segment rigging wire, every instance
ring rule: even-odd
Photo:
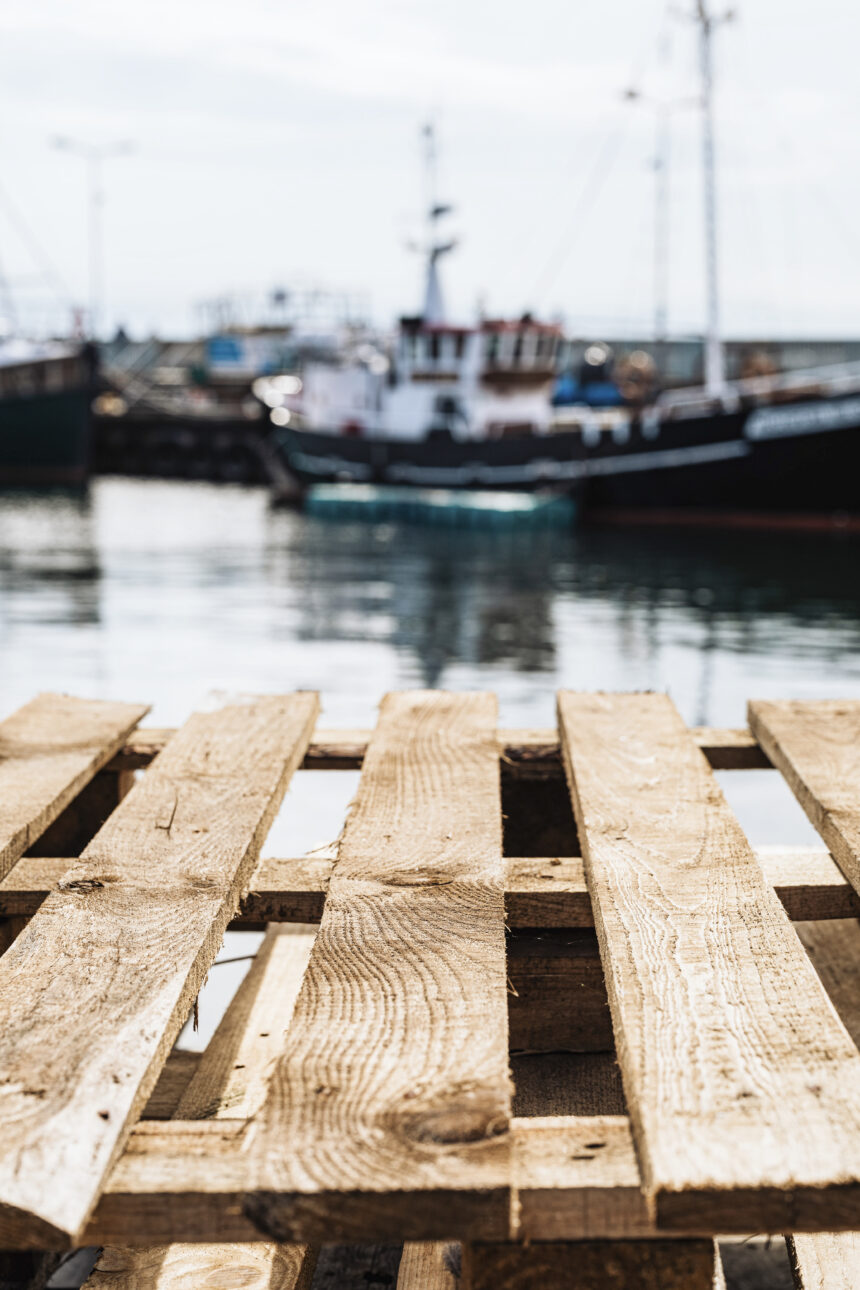
[[[9,223],[27,247],[36,264],[41,270],[44,279],[48,284],[57,302],[63,310],[71,310],[73,306],[73,296],[60,272],[39,242],[22,213],[17,207],[6,189],[0,183],[0,210],[4,211]]]
[[[502,258],[502,263],[507,266],[509,280],[512,271],[522,268],[525,257],[524,248],[527,255],[534,240],[533,215],[530,211],[528,231],[519,229],[516,237],[511,241],[509,253]],[[581,168],[581,156],[575,152],[569,159],[569,164],[561,170],[552,193],[544,203],[545,209],[552,211],[565,208],[564,193],[572,176],[579,173]],[[633,57],[627,82],[628,86],[637,83],[644,77],[654,56],[652,26],[648,28]],[[594,165],[589,173],[597,173],[608,155],[610,169],[615,160],[617,149],[609,145],[622,142],[615,137],[623,131],[622,119],[613,115],[609,123],[609,131],[599,146]],[[660,31],[667,27],[672,11],[671,0],[663,4]],[[587,204],[589,186],[587,182],[580,195],[576,209]],[[569,236],[570,220],[566,220],[565,231],[557,246],[562,249]],[[535,281],[541,285],[545,275],[543,270]],[[557,32],[553,40],[557,45]],[[562,258],[559,249],[558,258]]]
[[[614,129],[605,138],[573,210],[570,224],[556,244],[535,281],[528,298],[540,300],[557,275],[574,246],[577,236],[581,231],[585,215],[594,204],[604,185],[620,152],[631,119],[628,113],[616,120]]]
[[[788,157],[797,162],[803,163],[805,159],[798,151],[796,142],[773,111],[770,97],[760,92],[751,91],[749,85],[753,82],[749,72],[749,51],[743,31],[740,43],[741,55],[739,62],[742,81],[751,101],[755,103],[758,117],[766,116],[771,132]],[[860,253],[860,238],[856,227],[845,219],[842,209],[829,197],[826,189],[820,183],[805,184],[804,193],[809,195],[829,221],[832,228],[841,237],[843,244],[855,254]],[[792,249],[792,256],[802,252],[802,238],[800,244]]]

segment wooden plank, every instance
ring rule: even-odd
[[[173,1118],[183,1094],[200,1064],[201,1052],[174,1049],[169,1055],[160,1073],[156,1084],[142,1112],[141,1118],[151,1120],[167,1120]]]
[[[860,891],[860,701],[820,701],[752,701],[748,706],[749,721],[773,763],[782,773],[844,874],[856,891]]]
[[[561,773],[559,734],[553,729],[527,728],[498,731],[499,754],[507,771],[524,776]],[[770,768],[771,763],[748,729],[725,729],[706,727],[692,727],[691,734],[716,770]],[[369,729],[333,730],[316,730],[303,761],[303,769],[360,770],[372,733]],[[149,764],[176,732],[169,728],[144,727],[131,733],[115,760],[117,769],[139,769]]]
[[[510,1235],[507,1208],[501,1216],[485,1191],[489,1182],[495,1188],[515,1177],[525,1233],[536,1240],[614,1239],[648,1237],[656,1234],[643,1197],[628,1117],[558,1117],[513,1120],[509,1146],[515,1157],[512,1175],[506,1160],[489,1172],[483,1142],[451,1148],[447,1159],[452,1185],[450,1204],[427,1203],[427,1189],[347,1190],[320,1196],[312,1220],[325,1228],[329,1241],[382,1240],[506,1239]],[[247,1126],[245,1121],[186,1121],[138,1123],[111,1175],[83,1238],[83,1244],[163,1244],[171,1242],[252,1242],[262,1238],[258,1225],[244,1204],[248,1175]],[[588,1146],[598,1140],[605,1144],[598,1152]],[[294,1192],[284,1192],[285,1201],[294,1204]]]
[[[460,1252],[458,1247],[445,1242],[413,1242],[404,1244],[395,1290],[462,1290],[458,1273],[460,1265]]]
[[[63,694],[42,694],[0,723],[0,877],[5,876],[18,858],[39,838],[71,801],[125,743],[136,723],[149,711],[147,706],[106,701],[77,699]]]
[[[593,929],[552,929],[539,931],[511,931],[507,941],[509,1045],[511,1052],[570,1051],[604,1051],[613,1049],[613,1034],[597,941]]]
[[[603,1290],[604,1285],[678,1287],[687,1290],[715,1290],[720,1258],[713,1242],[682,1239],[599,1242],[583,1241],[547,1244],[535,1240],[535,1224],[539,1228],[558,1201],[553,1187],[547,1204],[525,1162],[530,1159],[539,1171],[547,1167],[536,1152],[516,1151],[516,1194],[514,1207],[516,1241],[505,1243],[466,1243],[463,1249],[464,1275],[462,1290],[481,1290],[485,1287],[554,1287],[575,1286],[577,1290]],[[605,1152],[612,1160],[612,1142],[597,1125],[618,1123],[614,1118],[627,1112],[617,1068],[611,1055],[549,1053],[539,1057],[525,1056],[511,1059],[516,1090],[514,1105],[520,1126],[533,1118],[551,1130],[542,1136],[558,1137],[566,1149],[559,1162],[564,1172],[571,1165],[582,1170],[600,1166]],[[593,1135],[572,1145],[566,1130],[552,1132],[557,1114],[586,1117]],[[635,1168],[636,1194],[627,1197],[641,1212],[644,1208]],[[606,1199],[595,1190],[594,1204]],[[616,1168],[623,1162],[616,1154]]]
[[[554,1242],[512,1243],[470,1243],[464,1246],[462,1290],[632,1290],[714,1290],[718,1257],[713,1240],[588,1241],[569,1243]]]
[[[582,860],[577,857],[507,857],[505,903],[507,926],[518,929],[592,928],[594,921]],[[860,899],[824,847],[758,847],[755,852],[766,876],[793,922],[860,916]],[[274,922],[316,923],[320,920],[334,860],[319,854],[294,859],[261,858],[242,898],[234,925]],[[31,917],[68,869],[68,858],[40,858],[23,856],[0,883],[0,917]]]
[[[108,1247],[101,1255],[95,1270],[85,1283],[86,1290],[197,1290],[225,1290],[238,1286],[245,1290],[310,1290],[313,1274],[313,1262],[305,1257],[302,1247],[292,1245],[278,1246],[262,1243],[182,1244],[137,1250],[125,1247]]]
[[[75,1241],[94,1205],[104,1178],[146,1100],[215,954],[293,771],[303,755],[318,708],[316,696],[303,694],[268,698],[215,698],[209,711],[196,713],[132,790],[0,961],[0,1068],[6,1081],[0,1107],[0,1245],[50,1247]]]
[[[854,1232],[797,1235],[786,1238],[797,1290],[856,1290],[860,1282],[860,1233]]]
[[[760,746],[754,734],[747,728],[728,728],[694,727],[689,731],[692,737],[706,757],[713,770],[750,769],[768,769],[773,766],[767,755]]]
[[[579,695],[567,692],[559,695],[560,727],[615,1031],[616,1044],[648,1202],[659,1225],[689,1231],[706,1221],[712,1231],[795,1230],[822,1226],[822,1211],[841,1214],[836,1227],[860,1218],[860,1054],[839,1021],[722,793],[669,698],[658,695]]]
[[[50,857],[62,856],[74,858],[78,856],[133,785],[134,773],[103,769],[75,796],[48,828],[28,849],[29,856]]]
[[[860,923],[855,919],[834,921],[798,923],[797,932],[838,1013],[855,1042],[860,1044]],[[860,1283],[860,1232],[824,1233],[796,1235],[786,1239],[798,1290],[855,1290]]]
[[[401,1237],[446,1235],[457,1222],[482,1222],[490,1235],[507,1232],[509,1198],[506,1135],[510,1120],[500,796],[494,695],[414,692],[387,695],[367,754],[359,790],[345,828],[319,931],[282,1056],[257,1119],[245,1211],[263,1231],[280,1240],[329,1239],[333,1212],[345,1239],[378,1240],[375,1225],[397,1222]],[[463,1187],[461,1166],[466,1155],[481,1185]]]
[[[269,1076],[283,1048],[284,1036],[290,1022],[316,934],[316,929],[309,926],[282,925],[268,929],[251,968],[245,977],[206,1050],[205,1060],[201,1062],[178,1105],[176,1119],[250,1119],[262,1104]]]
[[[260,1105],[270,1068],[281,1048],[283,1033],[288,1027],[315,935],[314,928],[285,926],[268,930],[251,967],[230,1004],[180,1100],[176,1114],[186,1119],[217,1120],[232,1116],[250,1118]],[[268,1290],[303,1290],[310,1285],[316,1256],[308,1246],[265,1243],[195,1244],[181,1242],[137,1249],[126,1246],[106,1247],[84,1290],[178,1290],[185,1286],[231,1285]]]

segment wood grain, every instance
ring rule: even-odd
[[[103,1252],[94,1271],[85,1283],[86,1290],[235,1290],[310,1290],[313,1276],[313,1261],[305,1256],[304,1247],[243,1243],[197,1245],[181,1244],[137,1250],[124,1247],[108,1247]]]
[[[860,1282],[860,1233],[854,1232],[796,1235],[786,1239],[797,1290],[856,1290]]]
[[[285,927],[269,929],[251,966],[187,1084],[175,1114],[185,1118],[214,1120],[252,1115],[262,1098],[270,1067],[282,1045],[315,935],[313,927]],[[178,1243],[151,1247],[108,1246],[83,1290],[181,1290],[185,1287],[245,1287],[249,1290],[303,1290],[310,1286],[316,1254],[306,1246],[265,1243],[196,1244]]]
[[[282,925],[269,928],[253,962],[206,1050],[205,1059],[199,1065],[179,1102],[176,1113],[176,1119],[248,1119],[256,1113],[262,1103],[273,1066],[280,1056],[316,934],[316,927]]]
[[[773,763],[782,773],[844,874],[856,891],[860,891],[860,701],[819,701],[751,701],[748,706],[749,721]]]
[[[459,1268],[459,1248],[444,1242],[413,1242],[404,1244],[395,1290],[462,1290],[460,1279],[453,1269]]]
[[[504,729],[498,732],[498,748],[506,771],[527,777],[561,773],[559,736],[555,729],[537,728]],[[771,764],[749,729],[692,727],[690,732],[715,770],[769,768]],[[319,729],[314,733],[303,763],[303,769],[354,770],[361,768],[372,732],[366,729],[334,730]],[[149,764],[168,742],[175,732],[172,728],[145,727],[132,732],[115,759],[116,769],[139,769]]]
[[[507,1231],[509,1206],[507,1134],[510,1118],[499,771],[493,695],[414,692],[387,695],[366,757],[358,793],[345,828],[322,919],[285,1047],[257,1120],[246,1212],[261,1229],[279,1240],[328,1240],[330,1203],[337,1197],[341,1239],[378,1240],[379,1194],[386,1193],[386,1225],[398,1221],[403,1238],[446,1236],[457,1222],[483,1222],[491,1235]],[[461,1188],[465,1160],[481,1188]]]
[[[506,922],[512,929],[593,928],[594,920],[581,857],[506,857]],[[759,847],[755,852],[765,875],[793,922],[860,916],[860,898],[824,847]],[[234,925],[274,922],[319,923],[334,861],[316,854],[295,859],[261,858],[242,897]],[[0,882],[0,917],[31,917],[69,867],[69,858],[23,856]]]
[[[700,752],[668,698],[658,695],[582,695],[559,695],[560,728],[603,962],[619,1060],[646,1193],[657,1224],[689,1231],[706,1221],[711,1231],[798,1230],[823,1226],[824,1213],[838,1214],[840,1228],[860,1218],[860,1055],[838,1018]]]
[[[291,775],[304,753],[319,706],[314,695],[216,700],[208,711],[195,714],[130,792],[0,962],[0,1243],[10,1246],[37,1244],[47,1248],[73,1242],[80,1234],[107,1173],[149,1093],[217,950]]]
[[[855,919],[821,923],[811,922],[798,924],[797,931],[829,995],[855,1043],[860,1042],[860,923]],[[826,1233],[789,1236],[788,1247],[798,1290],[855,1290],[860,1283],[860,1232]]]
[[[79,699],[61,694],[42,694],[0,723],[0,878],[6,874],[17,859],[38,839],[71,801],[124,744],[137,723],[149,709],[143,705]]]

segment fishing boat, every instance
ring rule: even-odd
[[[574,496],[587,514],[616,520],[740,521],[759,515],[763,522],[860,525],[860,364],[727,381],[719,325],[711,46],[715,24],[704,0],[696,0],[700,49],[707,299],[704,387],[660,393],[649,380],[633,381],[623,397],[589,399],[586,382],[575,382],[572,399],[554,378],[561,328],[525,316],[517,320],[481,319],[473,328],[449,326],[444,313],[437,263],[455,244],[438,236],[438,223],[451,209],[430,198],[425,305],[418,317],[401,319],[391,355],[370,350],[340,362],[267,378],[256,387],[273,425],[271,444],[301,488],[340,482],[401,487],[562,491]]]
[[[19,338],[0,339],[0,487],[21,486],[79,486],[89,477],[91,454],[91,428],[90,409],[94,391],[96,362],[94,346],[62,341],[32,341]]]

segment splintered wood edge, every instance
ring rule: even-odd
[[[561,772],[559,736],[556,730],[547,728],[499,730],[500,757],[514,774]],[[690,732],[714,769],[770,769],[772,764],[748,728],[693,727]],[[360,770],[372,731],[367,729],[339,730],[316,729],[303,762],[303,769]],[[172,728],[152,728],[142,727],[132,732],[110,766],[118,770],[138,769],[147,766],[163,748],[175,732]]]

